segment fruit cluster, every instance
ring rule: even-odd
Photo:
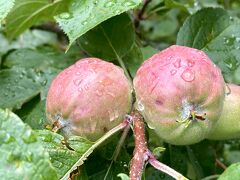
[[[156,54],[144,62],[137,72],[133,82],[133,88],[130,81],[126,78],[122,69],[111,63],[95,58],[87,58],[80,60],[60,73],[53,81],[48,92],[46,108],[47,116],[50,123],[54,126],[59,128],[66,136],[73,135],[78,135],[83,136],[91,140],[96,140],[112,128],[121,123],[125,115],[131,111],[132,105],[132,95],[133,89],[136,96],[135,108],[142,114],[149,128],[153,129],[160,138],[169,143],[177,145],[184,145],[196,143],[206,138],[211,139],[226,139],[239,137],[240,133],[240,123],[237,122],[240,115],[240,87],[235,85],[226,85],[223,78],[220,70],[209,58],[205,53],[199,50],[187,47],[174,45]]]

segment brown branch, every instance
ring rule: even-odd
[[[217,165],[223,169],[225,169],[223,170],[227,169],[227,166],[224,164],[218,159],[215,160],[216,165]]]
[[[136,28],[139,26],[140,22],[140,21],[144,19],[143,16],[146,9],[148,5],[151,1],[152,0],[144,0],[144,2],[143,6],[139,12],[137,13],[134,23]]]
[[[130,180],[140,180],[142,175],[143,169],[144,166],[146,162],[148,162],[155,168],[171,176],[176,179],[180,180],[184,180],[188,179],[186,178],[182,175],[173,169],[162,163],[158,161],[150,151],[147,146],[147,142],[145,137],[144,124],[143,119],[141,115],[138,111],[132,111],[131,115],[133,119],[134,128],[133,128],[135,140],[135,144],[134,155],[131,161],[130,170]]]
[[[146,160],[148,159],[148,157],[146,153],[148,151],[147,147],[147,143],[145,137],[144,127],[144,123],[142,117],[139,112],[135,111],[131,114],[133,118],[134,128],[135,144],[134,155],[131,161],[130,179],[132,180],[136,180],[141,179],[143,168],[144,165]]]

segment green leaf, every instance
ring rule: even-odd
[[[53,79],[54,78],[60,73],[60,70],[59,69],[51,68],[50,67],[48,68],[47,69],[43,71],[42,75],[44,79],[43,85],[44,83],[44,88],[42,90],[40,94],[41,100],[45,100],[47,96],[48,90],[50,86]]]
[[[148,46],[141,48],[141,50],[143,55],[143,59],[146,60],[152,56],[156,53],[158,52],[158,50],[150,46]]]
[[[152,41],[159,41],[163,39],[165,37],[169,38],[169,39],[173,37],[175,33],[178,28],[179,24],[178,26],[177,14],[178,15],[176,10],[172,10],[164,14],[156,15],[155,17],[151,18],[145,20],[140,23],[141,34],[143,37]]]
[[[27,114],[23,117],[23,121],[29,125],[32,129],[44,129],[46,124],[46,120],[45,105],[46,102],[45,101],[41,101],[37,102],[34,101],[34,104],[31,104],[32,108],[28,114]]]
[[[81,1],[77,0],[73,0],[71,1],[71,5],[69,8],[69,12],[64,13],[59,15],[55,17],[56,20],[67,35],[68,35],[70,42],[69,46],[78,38],[82,35],[102,22],[112,17],[120,14],[129,10],[137,7],[143,1],[141,0],[83,0]]]
[[[67,139],[67,142],[66,140],[62,135],[46,130],[42,130],[36,131],[40,140],[41,140],[44,146],[44,147],[49,154],[51,158],[51,161],[53,165],[56,169],[59,175],[62,179],[66,179],[72,171],[74,171],[77,167],[82,165],[86,159],[93,151],[96,148],[108,138],[117,132],[125,127],[125,126],[124,122],[108,132],[101,138],[95,142],[94,143],[84,138],[77,136],[72,136]]]
[[[12,49],[28,48],[35,49],[36,47],[48,44],[53,45],[57,44],[57,35],[54,33],[46,31],[34,29],[34,30],[29,31],[31,30],[24,32],[26,33],[21,34],[21,36],[17,39],[13,41],[9,41],[3,34],[0,34],[0,54],[3,54]]]
[[[184,4],[185,3],[180,3],[176,1],[172,0],[164,0],[165,5],[166,7],[171,9],[172,8],[176,8],[181,10],[187,13],[188,13],[188,10]]]
[[[35,71],[32,69],[15,68],[13,69],[9,69],[1,70],[0,73],[0,88],[1,86],[0,93],[0,107],[3,108],[17,109],[21,108],[22,104],[23,104],[31,99],[38,94],[39,94],[43,86],[44,81],[40,75]]]
[[[66,8],[68,4],[68,0],[56,0],[52,1],[46,0],[16,0],[15,5],[11,12],[9,14],[6,19],[6,31],[9,38],[12,39],[16,37],[33,25],[37,23],[42,20],[49,20],[53,19],[53,16],[65,11]]]
[[[64,176],[63,179],[66,179],[72,171],[74,171],[78,166],[82,165],[87,158],[98,146],[104,142],[110,137],[117,132],[121,130],[126,127],[126,124],[124,123],[122,123],[120,124],[109,131],[88,148],[81,156],[72,166]],[[74,148],[75,150],[79,152],[79,146],[77,147],[75,143],[75,146],[71,145],[71,142],[70,143],[70,147]],[[81,151],[82,152],[83,152],[82,148]],[[71,139],[69,140],[71,141]]]
[[[64,68],[69,66],[74,63],[76,58],[75,56],[71,57],[68,52],[67,54],[66,54],[62,52],[58,52],[52,49],[40,49],[36,50],[28,49],[20,49],[13,52],[9,55],[7,57],[3,64],[4,67],[6,67],[10,68],[18,66],[19,67],[32,68],[43,71],[50,67],[58,69],[64,69]]]
[[[134,77],[138,69],[143,62],[143,55],[141,49],[137,46],[139,45],[135,44],[134,45],[130,52],[123,57],[123,61],[126,63],[126,67],[127,66],[132,77]]]
[[[225,151],[223,153],[224,157],[224,161],[228,164],[233,164],[239,162],[240,162],[240,152],[238,146],[239,148],[239,144],[240,143],[236,142],[233,141],[232,143],[233,145],[225,143],[224,146],[223,150]],[[234,146],[237,146],[237,148],[234,148]]]
[[[159,158],[166,149],[167,148],[161,147],[156,147],[158,148],[154,148],[153,152],[152,150],[154,156],[158,158]]]
[[[117,175],[120,179],[121,177],[121,180],[129,180],[130,179],[129,176],[123,173],[121,173]]]
[[[116,16],[102,23],[79,38],[78,41],[82,49],[92,56],[104,59],[112,60],[113,59],[117,59],[117,57],[121,57],[125,55],[131,48],[134,44],[135,38],[134,28],[130,18],[127,14],[123,14],[118,16]]]
[[[37,133],[39,139],[41,140],[43,145],[45,149],[49,154],[51,158],[51,161],[53,165],[57,171],[59,176],[59,178],[63,177],[85,151],[87,151],[89,148],[93,143],[87,140],[80,137],[72,137],[72,138],[68,140],[69,148],[70,146],[73,150],[68,149],[66,145],[64,143],[64,137],[59,134],[46,130],[40,130],[35,132]]]
[[[4,0],[0,0],[0,26],[1,28],[1,24],[4,19],[10,11],[14,5],[15,0],[7,0],[9,1]]]
[[[197,177],[197,179],[200,179],[204,177],[204,175],[210,175],[216,168],[215,164],[214,164],[216,160],[215,154],[214,154],[215,152],[210,143],[210,141],[205,140],[198,143],[190,146],[188,147],[187,145],[187,150],[189,159]],[[198,150],[201,149],[201,151]]]
[[[207,8],[199,11],[195,14],[187,18],[180,30],[177,37],[177,44],[191,47],[199,49],[205,51],[214,62],[216,64],[220,67],[223,73],[225,80],[228,82],[240,83],[240,78],[239,80],[240,72],[240,30],[240,24],[239,20],[232,17],[224,10],[219,8]]]
[[[236,179],[240,179],[240,172],[239,174],[240,170],[240,163],[235,163],[237,164],[233,164],[227,168],[224,172],[218,179],[219,180],[229,180]]]
[[[50,162],[48,153],[44,149],[40,142],[37,138],[36,134],[26,125],[14,114],[8,110],[0,110],[0,155],[0,173],[1,179],[14,179],[18,180],[27,179],[31,179],[35,180],[42,179],[57,179],[57,174],[55,170],[52,166]]]

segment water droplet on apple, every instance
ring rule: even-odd
[[[179,68],[181,67],[181,59],[178,59],[173,63],[174,67]]]
[[[177,70],[173,69],[170,71],[171,75],[175,75],[177,72]]]
[[[193,67],[195,63],[195,62],[191,60],[187,60],[187,63],[188,67]]]
[[[137,104],[136,110],[137,109],[139,111],[143,111],[144,109],[144,105],[140,102],[142,101],[138,101]]]
[[[83,79],[75,79],[74,82],[75,85],[78,86],[81,84],[82,80]]]
[[[96,90],[97,97],[98,96],[102,96],[103,94],[104,93],[100,90]]]
[[[195,79],[195,75],[193,71],[189,69],[185,69],[181,76],[184,81],[189,82],[193,81]]]

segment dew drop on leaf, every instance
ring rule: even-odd
[[[63,163],[59,162],[58,168],[61,168],[65,165]]]
[[[52,137],[51,134],[46,134],[44,137],[43,141],[46,142],[51,142],[52,141]]]
[[[124,2],[124,6],[128,7],[129,6],[134,6],[136,4],[134,2],[130,1],[125,3]]]
[[[10,162],[11,162],[15,161],[16,157],[16,154],[15,156],[13,152],[10,152],[7,157],[7,161]]]
[[[120,10],[116,10],[116,14],[119,14],[121,11]]]
[[[66,12],[61,14],[60,13],[60,18],[64,19],[68,19],[72,16],[68,13]]]
[[[15,138],[12,136],[8,134],[6,134],[4,138],[4,143],[7,144],[8,144],[15,141]]]
[[[25,132],[21,137],[25,143],[29,144],[30,143],[36,142],[37,139],[36,138],[35,134],[32,134],[34,133],[30,130],[26,130]]]
[[[106,8],[112,7],[114,4],[114,2],[110,1],[108,1],[105,5]]]
[[[88,22],[86,20],[81,23],[82,25],[86,25]]]
[[[25,157],[28,162],[32,162],[33,158],[33,153],[31,152],[27,152],[25,155]]]
[[[239,44],[240,42],[240,37],[237,37],[236,40]]]

